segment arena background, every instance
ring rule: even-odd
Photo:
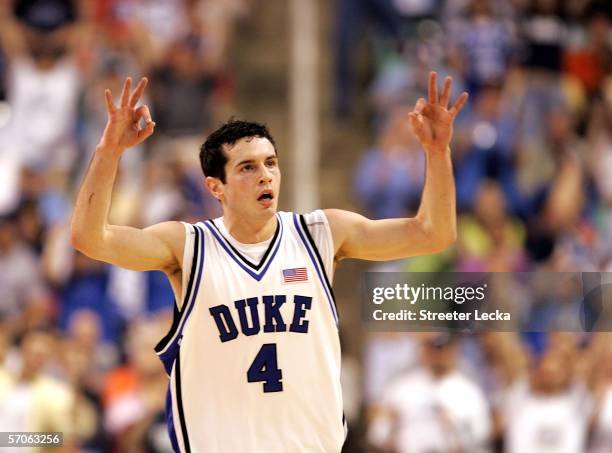
[[[411,271],[611,271],[612,261],[612,39],[609,2],[589,0],[99,0],[6,0],[0,4],[0,431],[64,431],[66,451],[169,452],[163,412],[166,378],[152,348],[170,324],[173,296],[162,274],[124,271],[89,260],[71,249],[68,226],[74,196],[105,123],[103,87],[117,92],[125,76],[150,78],[146,99],[157,125],[154,137],[125,155],[113,200],[112,222],[143,226],[169,219],[197,220],[219,214],[218,207],[202,190],[197,151],[207,132],[231,116],[265,122],[276,137],[283,175],[282,209],[305,211],[322,206],[355,210],[375,219],[415,214],[423,181],[423,155],[403,118],[425,89],[430,68],[454,77],[455,96],[466,88],[472,97],[456,122],[453,151],[459,210],[459,239],[455,247],[439,255],[377,265],[376,270]],[[371,264],[349,260],[338,265],[334,284],[341,322],[345,403],[350,429],[346,452],[612,452],[612,351],[607,333],[428,335],[366,333],[360,321],[359,277]],[[561,293],[538,317],[564,306]]]

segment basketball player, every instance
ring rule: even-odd
[[[451,78],[447,78],[439,96],[435,71],[429,77],[429,100],[419,99],[407,118],[426,153],[427,174],[419,213],[413,218],[371,221],[355,213],[338,210],[319,210],[303,215],[277,211],[281,177],[274,141],[267,128],[256,123],[230,121],[208,137],[200,152],[205,187],[222,203],[223,217],[190,225],[179,222],[165,222],[142,229],[108,224],[112,188],[122,152],[150,137],[155,127],[147,106],[136,107],[148,81],[143,78],[132,93],[130,78],[125,82],[118,106],[107,89],[105,93],[109,120],[77,198],[71,227],[73,246],[90,257],[133,270],[161,270],[167,275],[176,297],[175,323],[156,349],[171,379],[166,402],[170,436],[175,450],[183,452],[326,452],[340,452],[345,436],[340,384],[340,351],[337,327],[338,318],[330,285],[335,261],[347,258],[387,260],[438,252],[454,243],[456,232],[455,193],[449,145],[455,117],[468,99],[464,92],[450,108]]]

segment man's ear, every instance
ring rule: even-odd
[[[224,185],[219,178],[209,176],[205,178],[204,185],[213,196],[220,201],[222,200],[224,193]]]

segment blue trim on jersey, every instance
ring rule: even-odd
[[[270,245],[274,247],[261,271],[258,273],[246,266],[243,262],[244,258],[240,255],[233,252],[231,245],[221,234],[216,231],[216,227],[212,226],[209,221],[204,222],[204,224],[211,232],[221,246],[232,259],[248,274],[257,281],[260,281],[265,275],[280,247],[282,241],[283,227],[282,219],[277,214],[277,219],[280,230],[275,243]]]
[[[173,313],[173,319],[171,327],[165,336],[157,344],[154,349],[158,354],[166,348],[168,344],[174,337],[178,329],[180,322],[189,302],[195,277],[195,273],[198,266],[198,261],[200,254],[200,230],[194,226],[190,225],[193,230],[194,237],[193,244],[193,250],[192,254],[191,267],[188,279],[187,287],[182,301],[181,308],[178,307],[178,302],[175,301]]]
[[[180,350],[177,354],[174,370],[174,377],[177,406],[178,411],[178,415],[181,431],[183,442],[185,449],[186,453],[191,453],[189,438],[186,423],[185,417],[184,410],[182,403],[181,375],[180,364]]]
[[[259,263],[256,264],[251,262],[251,261],[241,254],[239,250],[234,247],[228,239],[224,236],[214,220],[209,220],[208,224],[213,226],[216,230],[219,235],[224,241],[227,246],[231,249],[234,255],[242,260],[242,262],[251,268],[255,271],[259,271],[264,263],[266,262],[269,255],[273,247],[276,243],[277,237],[279,236],[280,226],[280,222],[277,222],[277,226],[274,233],[273,237],[268,245],[268,246]]]
[[[174,335],[165,347],[160,351],[158,353],[167,371],[172,368],[172,362],[178,349],[178,342],[182,336],[182,332],[186,322],[195,304],[196,297],[198,293],[205,259],[205,237],[203,229],[195,224],[194,228],[198,231],[201,238],[200,243],[200,249],[197,275],[195,279],[195,284],[188,304],[183,311],[184,314]]]
[[[174,418],[172,406],[172,398],[171,387],[169,383],[167,390],[165,408],[165,413],[168,433],[170,438],[172,447],[175,453],[181,453],[174,425]]]
[[[311,246],[309,242],[305,237],[304,233],[302,232],[300,223],[299,223],[297,214],[293,213],[294,220],[294,224],[297,231],[301,239],[304,244],[316,271],[320,281],[323,287],[328,300],[331,311],[336,324],[338,323],[338,318],[333,299],[331,295],[330,288],[328,288],[327,282],[321,273],[326,271],[320,268],[318,261],[315,258],[311,250]]]
[[[167,375],[170,375],[174,362],[180,346],[178,341],[173,341],[168,344],[167,350],[166,348],[163,352],[158,353],[158,356],[161,360]]]

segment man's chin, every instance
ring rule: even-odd
[[[275,200],[267,203],[258,202],[257,204],[260,212],[270,212],[275,213],[277,210],[277,203]]]
[[[269,206],[263,206],[259,205],[257,211],[256,209],[257,214],[255,214],[264,218],[272,217],[276,214],[277,210],[277,204],[273,204]]]

